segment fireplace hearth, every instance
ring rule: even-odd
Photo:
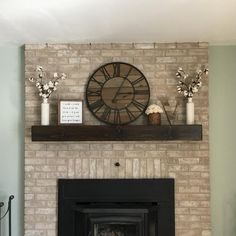
[[[59,179],[58,184],[58,236],[167,236],[175,236],[174,207],[174,179]]]

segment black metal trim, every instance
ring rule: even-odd
[[[154,204],[155,207],[158,207],[158,219],[157,224],[158,236],[175,236],[175,212],[174,189],[174,179],[169,178],[165,179],[58,179],[58,236],[74,236],[75,224],[76,219],[74,215],[80,204],[105,203],[146,203]],[[77,235],[81,236],[85,235]]]
[[[12,195],[10,195],[8,201],[8,207],[5,213],[5,215],[4,213],[2,217],[1,214],[1,209],[4,205],[4,202],[0,202],[0,236],[1,236],[1,222],[7,215],[8,213],[8,224],[9,228],[8,233],[9,231],[9,236],[11,236],[12,231],[11,230],[11,203],[14,198],[14,196]]]

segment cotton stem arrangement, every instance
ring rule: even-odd
[[[182,94],[184,97],[191,98],[193,97],[193,94],[198,92],[200,87],[202,86],[202,78],[204,74],[207,75],[208,73],[208,69],[200,70],[197,71],[195,76],[190,76],[180,67],[177,72],[176,75],[176,76],[179,80],[177,87],[177,89],[178,93]]]
[[[44,99],[48,99],[53,92],[54,91],[58,88],[55,87],[58,85],[59,81],[59,80],[63,80],[66,79],[66,74],[64,73],[58,74],[56,71],[53,75],[53,79],[49,80],[49,82],[46,82],[46,74],[42,66],[37,66],[36,70],[37,74],[37,78],[31,77],[29,79],[30,82],[35,83],[36,86],[39,92],[39,96],[43,98]]]

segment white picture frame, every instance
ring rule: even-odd
[[[58,104],[58,124],[61,125],[66,125],[75,124],[79,125],[83,124],[83,101],[81,100],[60,100]]]

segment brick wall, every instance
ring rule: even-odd
[[[146,77],[151,88],[151,102],[157,102],[161,96],[167,96],[171,105],[170,109],[174,108],[176,100],[180,101],[176,119],[176,123],[181,124],[185,123],[185,101],[176,93],[176,85],[177,81],[175,77],[176,69],[180,66],[189,71],[195,71],[197,67],[208,63],[208,43],[168,43],[160,44],[41,44],[25,46],[25,179],[25,236],[56,236],[57,214],[57,191],[56,184],[58,178],[145,178],[174,177],[176,181],[176,236],[211,236],[210,228],[209,161],[208,132],[208,81],[204,80],[202,89],[194,98],[196,123],[203,124],[203,141],[156,141],[134,142],[31,142],[30,126],[40,123],[40,100],[34,85],[26,79],[33,74],[37,65],[41,65],[51,73],[56,72],[64,72],[68,75],[68,79],[59,84],[58,89],[50,98],[51,110],[51,124],[57,124],[57,99],[84,99],[85,86],[89,76],[96,68],[105,63],[113,61],[121,61],[131,63],[140,69]],[[84,105],[85,124],[100,124],[91,114]],[[136,123],[146,123],[145,117],[141,117]],[[118,161],[122,165],[118,168],[113,165]],[[162,115],[163,123],[166,123],[166,117]]]

